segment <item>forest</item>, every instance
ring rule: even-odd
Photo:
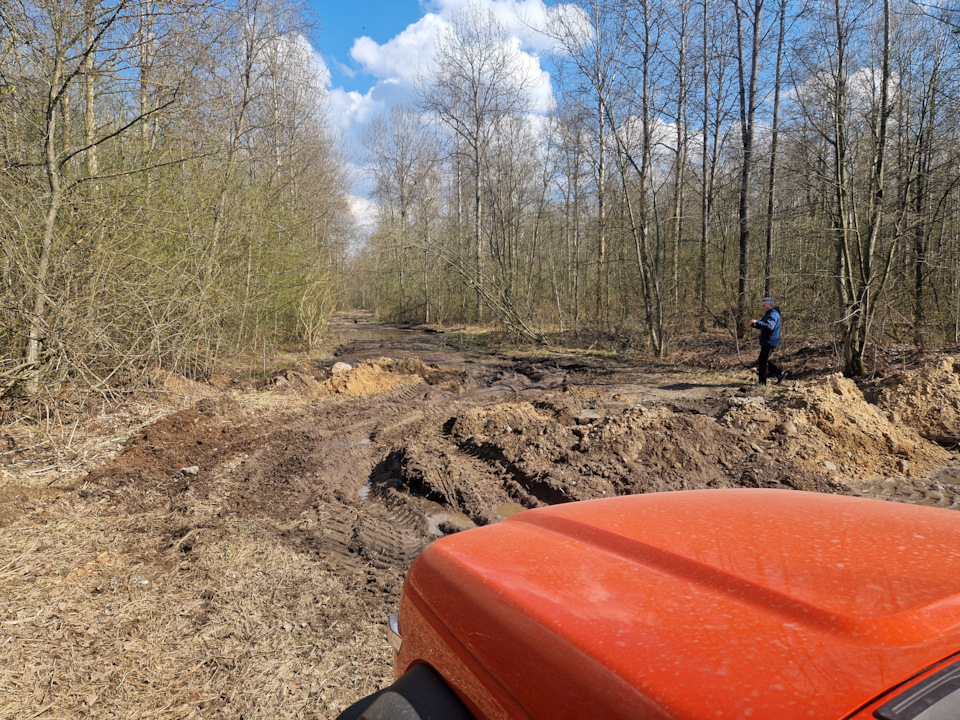
[[[554,6],[542,28],[554,50],[542,59],[554,92],[547,110],[532,92],[539,80],[493,12],[472,3],[436,38],[434,68],[421,78],[414,102],[396,107],[369,123],[360,150],[378,211],[372,229],[360,227],[350,212],[352,162],[334,127],[323,68],[315,62],[306,8],[287,0],[0,0],[0,233],[3,285],[0,295],[0,395],[70,386],[105,391],[137,383],[158,368],[202,379],[233,358],[316,346],[334,309],[366,308],[391,321],[501,328],[520,340],[543,343],[555,333],[614,338],[654,358],[664,358],[698,333],[719,331],[738,339],[763,296],[772,295],[783,308],[789,333],[834,342],[838,368],[850,377],[867,373],[866,355],[878,343],[940,348],[960,339],[960,27],[955,10],[908,0],[579,0]]]
[[[511,52],[497,19],[474,8],[437,41],[437,72],[421,89],[418,106],[396,109],[372,127],[365,144],[376,178],[379,225],[359,262],[378,285],[361,299],[391,317],[428,322],[494,321],[533,341],[556,329],[613,333],[662,358],[694,333],[720,328],[739,336],[763,296],[772,296],[782,305],[790,330],[834,341],[840,370],[853,377],[866,373],[864,357],[874,342],[940,346],[958,341],[958,278],[958,39],[955,13],[912,2],[721,0],[585,0],[562,6],[543,30],[553,39],[557,102],[550,116],[531,114],[528,89],[535,80]],[[434,123],[419,122],[424,111]]]
[[[306,20],[294,4],[279,2],[151,2],[142,0],[25,2],[0,3],[0,238],[3,250],[3,287],[0,301],[3,395],[22,387],[52,390],[64,384],[100,391],[139,383],[152,368],[205,378],[225,357],[266,352],[284,342],[312,346],[341,295],[353,222],[348,209],[346,163],[331,131],[323,81],[304,38]]]

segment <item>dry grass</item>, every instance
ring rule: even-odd
[[[244,524],[216,531],[202,528],[184,531],[181,519],[163,512],[120,517],[96,506],[78,507],[59,499],[0,531],[0,720],[32,718],[329,718],[366,688],[356,688],[358,677],[372,689],[389,677],[389,663],[383,640],[383,609],[376,601],[365,611],[358,591],[366,581],[363,568],[332,567],[290,551],[273,531]]]
[[[144,403],[122,406],[76,427],[2,426],[10,451],[0,455],[0,720],[48,720],[56,718],[219,719],[332,718],[354,699],[383,685],[391,677],[391,656],[384,640],[383,622],[395,597],[370,585],[369,570],[296,551],[275,522],[256,517],[224,519],[215,506],[191,507],[188,513],[155,503],[145,511],[98,494],[89,495],[64,486],[77,481],[91,468],[115,456],[126,437],[173,410],[179,403]]]
[[[16,422],[9,422],[0,426],[0,488],[7,484],[48,485],[65,486],[81,478],[92,468],[117,455],[125,438],[190,402],[183,396],[171,396],[158,400],[139,399],[102,408],[95,416],[51,417],[40,420],[23,418]]]

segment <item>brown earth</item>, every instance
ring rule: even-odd
[[[364,314],[343,314],[331,326],[341,343],[333,358],[305,362],[258,382],[221,379],[202,384],[158,373],[155,398],[120,405],[79,427],[80,419],[56,435],[43,426],[5,425],[0,451],[0,718],[327,718],[389,680],[391,659],[381,628],[397,601],[405,568],[425,545],[441,535],[498,521],[528,507],[621,494],[713,487],[768,487],[855,494],[959,509],[960,363],[948,356],[862,386],[825,371],[801,353],[783,358],[802,378],[769,388],[751,387],[752,371],[710,352],[709,370],[679,363],[648,366],[593,354],[549,351],[512,355],[464,351],[456,334],[375,327]]]

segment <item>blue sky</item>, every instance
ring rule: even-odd
[[[313,39],[314,47],[329,73],[328,95],[331,119],[341,134],[345,150],[354,163],[354,213],[367,224],[374,212],[368,200],[369,180],[360,161],[363,130],[372,119],[400,103],[414,103],[416,96],[417,77],[430,78],[435,38],[467,4],[473,3],[493,14],[511,36],[510,44],[531,78],[535,78],[530,92],[533,112],[546,113],[552,105],[554,88],[542,57],[553,44],[533,28],[543,27],[551,13],[556,11],[556,0],[393,0],[307,0],[320,26],[318,35]]]
[[[367,91],[376,79],[351,57],[350,52],[356,40],[361,37],[368,37],[377,43],[384,44],[424,15],[419,0],[358,0],[354,2],[339,0],[313,0],[309,4],[317,16],[320,23],[320,33],[317,41],[331,74],[332,85],[350,91]]]

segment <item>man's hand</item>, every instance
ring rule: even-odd
[[[755,327],[757,322],[755,319],[751,319],[749,322],[749,327],[753,328]]]

